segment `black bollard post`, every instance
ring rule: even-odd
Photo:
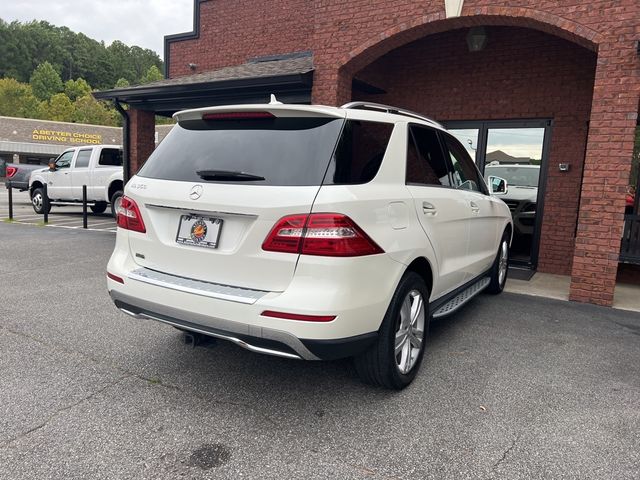
[[[49,202],[49,201],[47,185],[46,182],[43,186],[43,210],[44,216],[43,220],[44,224],[48,224]]]
[[[10,180],[7,184],[8,194],[8,202],[9,216],[9,220],[13,220],[13,213],[12,192],[12,188]]]
[[[83,184],[82,188],[82,192],[83,214],[83,228],[86,229],[88,228],[87,209],[87,186]]]

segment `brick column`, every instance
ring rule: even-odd
[[[582,187],[576,240],[573,260],[570,296],[571,300],[610,306],[613,300],[623,224],[626,185],[628,185],[640,93],[640,63],[636,49],[636,36],[628,34],[599,45],[598,56]]]
[[[335,65],[319,63],[324,59],[320,59],[316,64],[316,68],[314,72],[314,78],[312,96],[312,103],[331,106],[339,106],[350,101],[352,93],[351,89],[352,73],[346,71],[338,71]],[[327,58],[326,61],[331,60]]]
[[[133,175],[139,170],[155,148],[155,112],[131,108],[128,112],[130,120],[130,133],[129,131],[130,147],[131,175]]]

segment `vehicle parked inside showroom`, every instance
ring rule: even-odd
[[[44,185],[47,184],[47,195],[53,204],[74,204],[82,202],[83,196],[83,185],[87,185],[87,200],[93,213],[103,213],[110,203],[113,215],[115,216],[116,206],[123,194],[123,183],[122,150],[120,146],[108,145],[95,145],[70,148],[66,150],[46,168],[35,170],[31,173],[29,184],[30,197],[34,211],[39,214],[44,212],[45,207],[44,196]]]
[[[252,351],[289,358],[312,360],[354,357],[358,374],[367,382],[398,390],[411,383],[422,361],[430,319],[450,315],[482,290],[499,294],[504,287],[513,225],[507,205],[495,196],[507,192],[506,180],[492,177],[487,185],[462,145],[439,124],[419,114],[384,105],[356,102],[340,107],[271,104],[241,105],[188,110],[175,114],[177,125],[125,187],[125,195],[117,209],[117,242],[107,268],[108,290],[117,308],[136,318],[156,320],[193,334],[225,339]]]
[[[42,169],[42,165],[38,165],[19,163],[8,163],[6,167],[5,185],[8,189],[10,187],[22,191],[26,191],[29,187],[29,180],[30,176],[33,171]]]

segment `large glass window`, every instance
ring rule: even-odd
[[[90,149],[79,150],[77,157],[76,156],[75,168],[86,168],[88,167],[91,156],[92,150]]]
[[[437,134],[434,130],[420,127],[412,126],[409,133],[407,159],[407,166],[406,179],[407,183],[427,185],[446,186],[450,186],[450,181],[446,161]]]

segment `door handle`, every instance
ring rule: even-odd
[[[480,209],[478,205],[475,202],[471,201],[470,204],[471,209],[472,213],[479,213]]]
[[[428,202],[424,201],[422,205],[423,213],[423,214],[427,215],[434,216],[437,214],[437,210],[434,205]]]

